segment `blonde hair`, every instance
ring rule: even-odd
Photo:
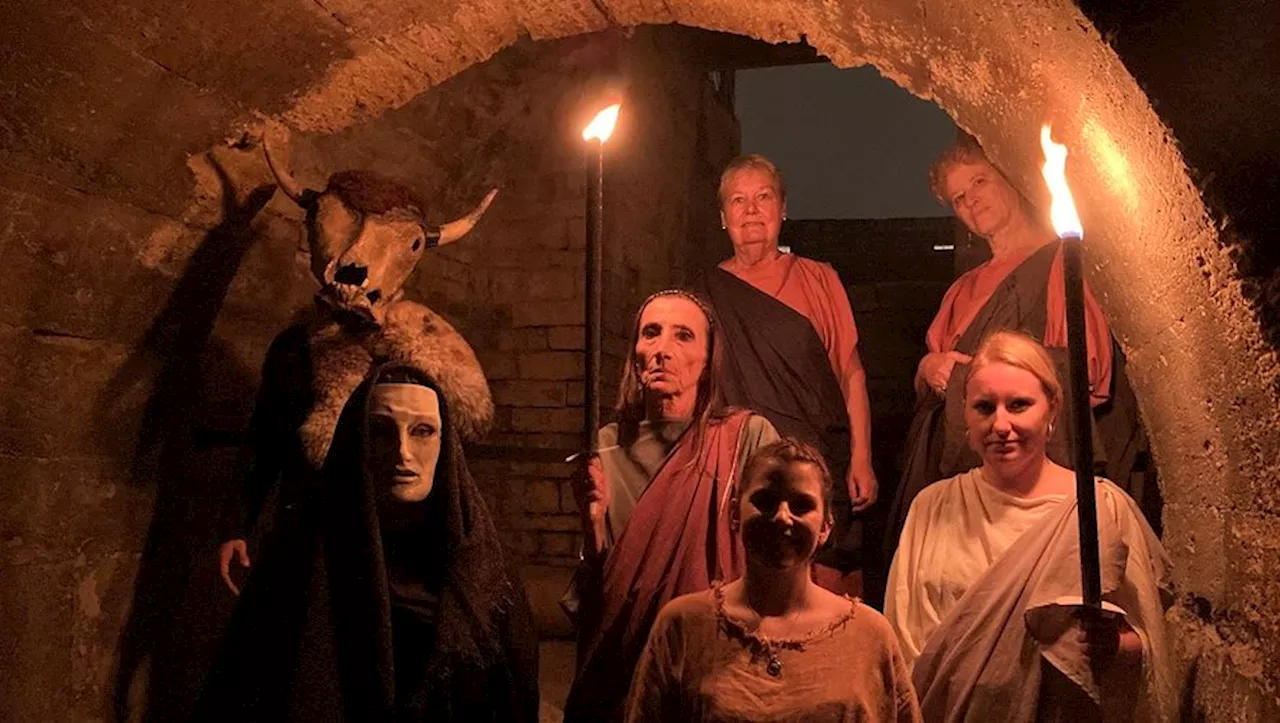
[[[973,356],[966,379],[966,394],[968,380],[986,365],[1001,363],[1028,371],[1038,379],[1051,406],[1055,409],[1061,408],[1063,394],[1062,385],[1057,373],[1056,366],[1043,345],[1033,337],[1023,332],[1007,330],[998,330],[986,336]]]
[[[732,174],[744,170],[755,170],[762,171],[770,175],[773,181],[774,189],[780,200],[785,202],[786,198],[785,180],[781,172],[771,160],[760,154],[744,154],[733,159],[726,166],[721,175],[718,190],[719,204],[723,207],[725,200],[725,187]]]

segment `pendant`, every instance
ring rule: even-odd
[[[776,655],[772,655],[767,665],[766,670],[769,675],[773,677],[780,677],[782,670],[782,663]]]

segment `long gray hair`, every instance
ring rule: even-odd
[[[644,390],[633,352],[639,339],[641,319],[647,306],[659,297],[678,297],[692,302],[702,311],[708,322],[707,349],[707,361],[698,382],[693,417],[700,431],[704,431],[708,422],[723,416],[729,411],[725,404],[720,382],[723,366],[723,353],[719,337],[718,321],[713,308],[707,300],[695,292],[682,289],[668,289],[657,292],[646,298],[637,311],[630,336],[628,357],[624,363],[615,408],[616,417],[621,429],[633,429],[646,415]]]

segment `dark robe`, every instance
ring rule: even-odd
[[[538,715],[537,636],[519,578],[507,563],[488,509],[472,478],[442,399],[444,438],[432,493],[421,505],[417,523],[394,534],[381,531],[373,488],[363,473],[363,423],[370,383],[364,384],[344,407],[324,467],[298,484],[297,501],[277,503],[276,526],[264,542],[196,716],[199,721],[535,721]]]
[[[955,364],[947,383],[944,400],[930,391],[919,398],[908,434],[903,470],[887,520],[884,547],[886,561],[892,560],[911,503],[926,486],[982,465],[982,459],[969,447],[964,419],[964,396],[968,365]],[[1018,330],[1042,341],[1045,335],[1050,271],[1060,244],[1054,241],[1043,246],[1007,274],[956,343],[954,350],[972,356],[987,335],[999,330]],[[1121,352],[1113,341],[1113,364],[1111,400],[1094,409],[1095,420],[1091,430],[1096,470],[1124,486],[1130,477],[1142,438],[1137,422],[1133,396],[1126,382]],[[1055,423],[1056,433],[1048,440],[1046,452],[1051,460],[1070,469],[1073,465],[1068,416],[1070,405],[1063,403]],[[1073,399],[1066,348],[1046,348],[1056,367],[1064,399]]]
[[[815,558],[815,562],[847,573],[861,566],[862,522],[854,517],[846,481],[850,463],[851,430],[844,395],[820,336],[805,316],[721,268],[710,270],[704,283],[717,315],[725,351],[721,387],[727,404],[751,409],[769,419],[781,435],[799,438],[817,447],[827,462],[834,481],[832,506],[834,528],[827,544]]]
[[[704,432],[694,423],[686,430],[644,492],[603,563],[596,581],[584,581],[579,612],[581,665],[566,703],[565,723],[620,721],[631,678],[659,609],[679,595],[708,589],[714,580],[733,580],[741,575],[744,560],[739,537],[730,528],[730,510],[734,497],[740,441],[751,414],[741,410],[708,422]]]

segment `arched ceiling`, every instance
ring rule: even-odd
[[[0,90],[0,149],[13,166],[30,165],[41,178],[187,222],[207,225],[200,189],[192,190],[188,157],[274,120],[300,131],[334,133],[380,116],[525,36],[544,40],[645,24],[675,23],[775,42],[804,40],[840,66],[870,63],[904,88],[943,107],[1026,189],[1039,189],[1039,127],[1048,121],[1072,152],[1068,173],[1087,232],[1088,276],[1124,347],[1159,464],[1166,503],[1166,542],[1177,564],[1180,589],[1208,603],[1219,631],[1238,631],[1251,659],[1280,660],[1280,613],[1262,602],[1280,595],[1271,579],[1280,531],[1280,371],[1174,141],[1134,78],[1073,2],[1063,0],[451,0],[197,0],[178,7],[155,0],[112,3],[85,0],[62,8],[24,8],[17,2],[0,11],[0,57],[10,69]],[[1243,673],[1247,683],[1275,692],[1277,673]]]
[[[1027,189],[1040,189],[1038,130],[1046,122],[1070,148],[1069,175],[1086,229],[1088,275],[1129,358],[1129,369],[1149,428],[1164,487],[1167,540],[1181,589],[1224,611],[1217,619],[1247,620],[1263,658],[1280,659],[1280,614],[1259,610],[1257,602],[1273,590],[1260,561],[1274,558],[1280,495],[1274,480],[1280,477],[1280,381],[1274,352],[1266,344],[1175,141],[1132,76],[1074,3],[1065,0],[956,2],[952,0],[583,0],[551,3],[437,2],[426,7],[325,0],[322,5],[359,39],[354,55],[336,62],[277,116],[297,129],[333,132],[400,104],[527,34],[537,40],[650,23],[675,23],[775,42],[804,40],[841,67],[869,63],[910,92],[939,104]],[[1260,681],[1274,691],[1275,678]]]

